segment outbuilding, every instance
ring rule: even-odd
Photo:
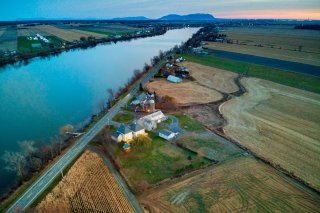
[[[159,136],[164,139],[167,140],[172,140],[176,135],[175,133],[165,129],[163,131],[162,129],[159,133]]]
[[[169,81],[174,83],[178,83],[182,82],[182,79],[172,75],[169,75],[167,79]]]

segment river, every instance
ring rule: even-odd
[[[167,50],[191,37],[199,29],[195,28],[170,30],[164,35],[116,43],[102,44],[85,50],[77,49],[54,56],[32,59],[30,63],[25,65],[12,65],[0,69],[0,156],[6,151],[20,151],[18,142],[26,140],[43,141],[48,141],[50,137],[58,134],[60,127],[66,124],[71,124],[78,127],[84,124],[94,114],[99,110],[99,102],[107,99],[107,88],[116,90],[126,82],[133,74],[133,69],[141,69],[145,63],[150,63],[150,59],[161,51]],[[9,188],[15,181],[15,174],[6,170],[3,160],[0,160],[0,194]]]

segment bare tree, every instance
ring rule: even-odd
[[[66,125],[62,127],[61,127],[59,132],[62,137],[66,136],[67,134],[73,132],[74,127],[70,124],[68,124]]]
[[[22,141],[18,142],[18,143],[23,152],[25,156],[30,156],[39,149],[36,147],[35,146],[35,141]]]
[[[98,102],[98,106],[101,113],[105,108],[105,101],[102,99],[101,98]]]
[[[2,157],[3,160],[5,161],[6,165],[5,169],[9,171],[14,171],[17,175],[19,177],[23,179],[24,179],[25,175],[25,171],[26,159],[24,155],[18,152],[13,152],[5,151],[5,152]]]

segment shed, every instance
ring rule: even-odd
[[[162,129],[159,133],[159,136],[164,139],[169,140],[173,139],[176,135],[175,133],[165,129],[163,131]]]
[[[31,44],[31,47],[36,48],[40,48],[41,46],[41,44],[39,43],[35,43]]]
[[[167,79],[169,81],[174,83],[178,83],[182,82],[182,79],[172,75],[169,75]]]

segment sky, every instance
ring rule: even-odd
[[[320,0],[115,0],[24,0],[1,0],[0,7],[0,20],[13,20],[21,18],[28,18],[32,19],[41,18],[53,19],[74,18],[78,19],[95,18],[99,18],[104,19],[117,17],[140,16],[145,16],[149,18],[158,18],[165,15],[170,14],[208,13],[213,15],[218,18],[265,18],[288,19],[320,19]]]

